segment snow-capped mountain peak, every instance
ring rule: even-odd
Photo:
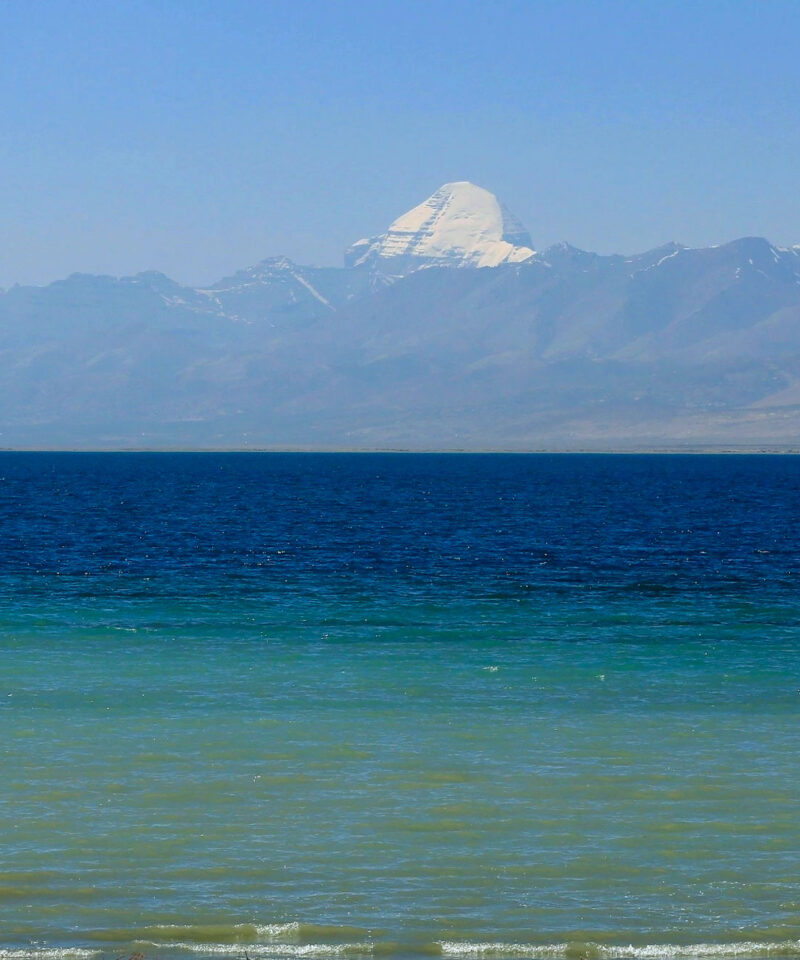
[[[360,240],[346,251],[347,266],[374,265],[386,273],[398,275],[428,266],[484,267],[527,260],[534,254],[530,237],[523,225],[498,200],[491,192],[467,181],[446,183],[426,200],[394,221],[385,234],[369,239]]]

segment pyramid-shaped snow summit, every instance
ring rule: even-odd
[[[369,239],[360,240],[348,249],[345,258],[347,266],[369,265],[389,275],[400,275],[427,266],[486,267],[527,260],[534,254],[529,234],[519,220],[505,208],[491,192],[466,181],[446,183],[426,200],[394,221],[385,234]]]

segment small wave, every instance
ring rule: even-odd
[[[299,939],[301,935],[301,924],[297,922],[283,923],[259,924],[254,926],[256,933],[259,938],[282,939]]]
[[[0,960],[82,960],[100,955],[100,951],[96,949],[78,948],[65,948],[29,947],[27,948],[0,948]]]
[[[327,943],[305,944],[274,943],[250,944],[246,944],[246,952],[249,958],[275,958],[275,960],[294,960],[294,958],[324,958],[373,956],[373,943],[349,943],[335,944]],[[243,944],[196,942],[171,942],[167,943],[149,942],[149,946],[156,949],[183,950],[204,955],[242,956]]]
[[[668,944],[659,944],[616,946],[587,942],[570,942],[540,945],[528,943],[476,942],[441,941],[439,945],[443,956],[458,958],[523,958],[531,960],[702,960],[707,957],[716,960],[757,960],[761,958],[800,956],[800,939],[776,942],[759,942],[701,943],[684,945]]]
[[[257,941],[261,935],[259,926],[251,923],[239,923],[237,924],[207,925],[197,924],[164,924],[152,925],[139,928],[107,929],[96,930],[89,935],[92,940],[119,943],[150,942],[166,942],[171,946],[176,941],[191,941],[199,944],[208,943],[230,942],[233,946],[253,943]],[[292,927],[291,923],[283,926]]]
[[[356,927],[314,924],[294,921],[279,923],[243,923],[210,925],[196,924],[161,924],[135,928],[97,930],[89,935],[92,940],[119,943],[149,943],[187,948],[190,944],[219,946],[225,944],[231,949],[240,946],[257,946],[265,941],[272,947],[308,944],[334,948],[356,941],[369,941],[376,932]]]
[[[368,939],[377,932],[358,927],[341,925],[331,925],[300,922],[258,924],[254,927],[259,938],[267,938],[271,940],[287,940],[291,942],[323,940],[344,941],[351,941],[359,939]]]

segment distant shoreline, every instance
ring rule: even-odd
[[[83,454],[185,454],[190,455],[241,454],[374,455],[438,455],[471,456],[512,455],[518,456],[557,455],[627,456],[662,455],[666,456],[683,455],[753,456],[800,455],[800,446],[746,447],[700,445],[689,447],[670,446],[660,447],[628,447],[588,448],[584,447],[515,449],[503,448],[456,449],[452,448],[424,448],[300,447],[92,447],[0,447],[0,453]]]

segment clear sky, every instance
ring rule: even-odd
[[[586,2],[469,2],[164,0],[6,0],[0,6],[0,284],[49,281],[76,271],[126,274],[154,267],[182,281],[202,284],[267,256],[285,254],[304,263],[340,264],[343,247],[361,236],[376,233],[447,180],[469,179],[492,190],[527,224],[537,248],[562,239],[599,252],[634,252],[674,239],[697,246],[757,233],[783,245],[800,242],[800,4],[799,0]]]

